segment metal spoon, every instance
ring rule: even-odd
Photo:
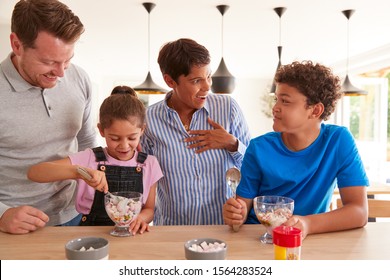
[[[226,176],[225,174],[226,181],[228,185],[232,191],[233,195],[233,198],[236,198],[236,190],[241,178],[241,174],[238,168],[234,167],[232,167],[226,171]],[[238,225],[233,225],[233,230],[237,232],[238,231],[240,226]]]

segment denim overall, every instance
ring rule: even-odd
[[[147,154],[138,151],[137,163],[137,167],[119,166],[106,165],[105,163],[107,160],[102,147],[97,147],[92,149],[95,155],[97,163],[98,161],[98,169],[105,172],[106,179],[111,193],[119,191],[131,191],[143,193],[143,178],[142,165],[147,158]],[[81,226],[92,226],[115,225],[108,216],[105,209],[104,202],[104,193],[99,191],[95,191],[94,200],[89,214],[83,216],[80,223]]]

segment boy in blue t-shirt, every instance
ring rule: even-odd
[[[237,190],[237,199],[230,198],[223,207],[224,222],[229,225],[240,225],[244,223],[259,223],[253,210],[253,198],[262,195],[279,195],[294,199],[294,215],[283,224],[296,227],[302,230],[303,237],[309,234],[343,230],[365,226],[368,217],[366,188],[369,184],[363,164],[351,133],[344,127],[322,123],[333,113],[337,102],[341,97],[339,77],[333,75],[328,67],[308,61],[281,66],[275,77],[276,84],[275,103],[273,110],[274,131],[251,140],[244,157],[241,170],[242,178]],[[337,184],[344,207],[328,212],[334,189]]]

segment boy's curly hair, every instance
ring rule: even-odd
[[[295,88],[300,92],[307,97],[307,104],[308,106],[320,103],[324,104],[324,111],[320,119],[327,120],[335,109],[337,102],[342,96],[340,81],[339,77],[333,74],[330,68],[327,67],[318,63],[314,63],[311,61],[306,61],[300,62],[296,61],[290,64],[281,66],[275,76],[275,83],[284,83]]]

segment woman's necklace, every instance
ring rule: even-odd
[[[182,123],[186,131],[189,131],[190,129],[190,124],[192,119],[192,115],[191,113],[187,115],[185,119],[181,117],[181,115],[179,113],[175,108],[171,99],[170,97],[169,102],[169,104],[171,108],[177,112]]]

